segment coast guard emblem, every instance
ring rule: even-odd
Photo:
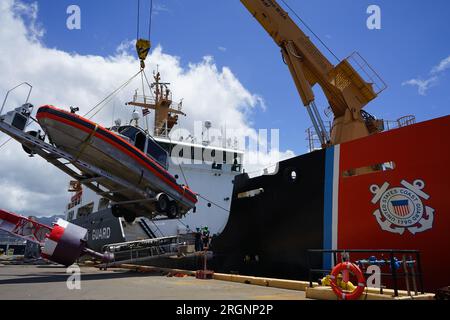
[[[374,196],[372,200],[373,204],[379,204],[379,209],[373,213],[378,223],[384,231],[403,235],[406,229],[414,235],[418,233],[432,229],[433,225],[435,210],[423,204],[423,200],[429,200],[430,196],[423,191],[425,184],[423,180],[416,180],[411,184],[404,180],[401,183],[402,187],[388,188],[391,186],[386,182],[380,187],[376,185],[371,185],[370,190]]]

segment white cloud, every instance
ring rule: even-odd
[[[219,51],[226,52],[227,50],[227,48],[222,46],[219,46],[218,49]]]
[[[119,55],[128,55],[130,54],[132,50],[134,50],[136,42],[135,40],[130,40],[128,39],[121,42],[116,49],[116,53]]]
[[[30,4],[26,4],[19,1],[13,2],[13,11],[14,15],[23,18],[27,24],[29,32],[28,36],[30,40],[37,41],[43,37],[45,33],[44,28],[39,24],[37,20],[38,16],[38,6],[36,2]]]
[[[448,69],[450,69],[450,56],[441,61],[439,64],[435,66],[431,69],[429,77],[425,80],[419,77],[411,79],[402,83],[403,86],[408,85],[413,86],[417,86],[419,95],[425,96],[430,88],[437,85],[439,81],[440,75]]]
[[[105,57],[90,55],[81,55],[46,47],[41,40],[44,31],[38,23],[38,7],[36,3],[26,4],[18,0],[1,0],[0,5],[0,69],[2,73],[0,80],[0,94],[4,95],[8,89],[25,80],[34,85],[31,101],[35,106],[50,104],[66,109],[70,106],[78,106],[82,115],[140,69],[139,64],[131,51],[132,41],[125,41],[119,45],[117,51],[113,56]],[[188,117],[180,119],[180,125],[189,129],[196,120],[211,120],[215,127],[226,126],[240,131],[253,139],[257,136],[249,117],[256,108],[265,108],[262,97],[251,93],[243,86],[228,67],[218,68],[211,57],[206,57],[198,62],[182,67],[179,57],[167,55],[159,45],[152,51],[147,60],[148,73],[158,67],[165,80],[171,82],[172,91],[180,98],[184,98],[183,105]],[[11,142],[0,150],[0,207],[21,213],[40,215],[61,214],[68,199],[67,187],[69,178],[39,157],[29,158],[16,142]],[[131,97],[135,89],[141,87],[138,79],[117,95],[113,102],[116,106],[114,116],[128,119],[130,109],[124,105]],[[106,125],[112,122],[112,103],[96,116],[94,120]],[[11,97],[7,106],[9,110],[23,102],[25,92],[20,91]],[[267,163],[275,163],[277,157],[282,158],[293,156],[291,151],[283,153],[273,153],[265,156]],[[0,133],[0,142],[4,141],[7,137]]]
[[[438,65],[433,68],[431,72],[433,74],[437,74],[445,71],[450,68],[450,56],[441,61]]]
[[[417,79],[413,79],[406,81],[401,85],[406,85],[417,86],[418,88],[418,93],[423,96],[426,96],[428,89],[436,84],[438,80],[438,77],[432,77],[426,80],[423,80],[419,78]]]
[[[165,5],[163,4],[155,3],[153,6],[153,14],[157,15],[163,12],[170,12],[169,8]]]

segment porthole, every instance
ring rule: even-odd
[[[284,170],[284,177],[283,177],[285,181],[291,183],[295,183],[299,181],[300,175],[296,167],[289,167]]]
[[[294,169],[292,172],[291,170],[291,181],[294,182],[297,180],[297,173]]]

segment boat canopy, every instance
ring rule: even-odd
[[[117,132],[121,135],[125,137],[137,148],[149,156],[156,161],[162,166],[166,169],[168,168],[168,152],[156,142],[153,137],[140,128],[132,125],[128,125],[126,126],[122,126],[117,129]]]

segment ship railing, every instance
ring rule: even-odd
[[[177,241],[178,237],[176,236],[172,236],[170,237],[152,238],[139,240],[120,243],[110,244],[103,246],[103,251],[113,252],[118,252],[126,250],[133,248],[145,247],[156,246],[163,244],[167,244],[172,243]]]
[[[143,103],[148,104],[152,104],[153,106],[156,102],[156,100],[154,96],[142,95],[136,95],[136,93],[133,97],[133,102]],[[174,102],[179,100],[173,100],[175,99],[171,93],[166,97],[164,94],[163,98],[172,101],[172,108],[178,109],[178,112],[182,110],[183,103],[183,99],[180,99],[179,102]]]
[[[316,132],[314,127],[309,127],[306,131],[306,139],[308,143],[307,147],[309,151],[310,152],[323,149],[322,148],[322,144],[320,139],[317,133]],[[332,122],[330,121],[324,121],[325,128],[328,133],[328,136],[332,135],[331,134]]]
[[[383,79],[380,76],[372,67],[358,52],[355,52],[345,59],[354,69],[361,77],[364,81],[370,84],[376,95],[378,95],[382,92],[387,89],[387,85]]]
[[[419,291],[424,294],[424,289],[420,250],[338,250],[312,249],[307,251],[307,263],[309,271],[309,281],[310,287],[313,287],[313,275],[318,275],[325,276],[329,275],[334,267],[341,262],[352,262],[359,266],[366,277],[373,274],[366,271],[368,266],[375,265],[380,267],[381,274],[380,275],[382,282],[392,284],[394,291],[394,296],[398,298],[400,285],[399,280],[403,278],[405,282],[408,295],[412,295],[410,283],[411,281],[414,293],[417,297]],[[382,295],[384,287],[382,284],[379,289]],[[323,268],[313,268],[319,264]],[[374,255],[382,255],[377,257]],[[419,284],[417,287],[417,280]]]
[[[416,123],[416,117],[413,115],[408,115],[395,120],[383,120],[383,131],[388,131],[412,125]],[[307,147],[310,153],[316,150],[321,150],[322,148],[321,142],[313,126],[306,129],[306,139],[308,144]],[[331,135],[332,121],[325,121],[325,127],[330,137]]]
[[[155,104],[155,98],[151,96],[138,95],[134,95],[133,98],[133,102],[143,103],[148,104]]]

